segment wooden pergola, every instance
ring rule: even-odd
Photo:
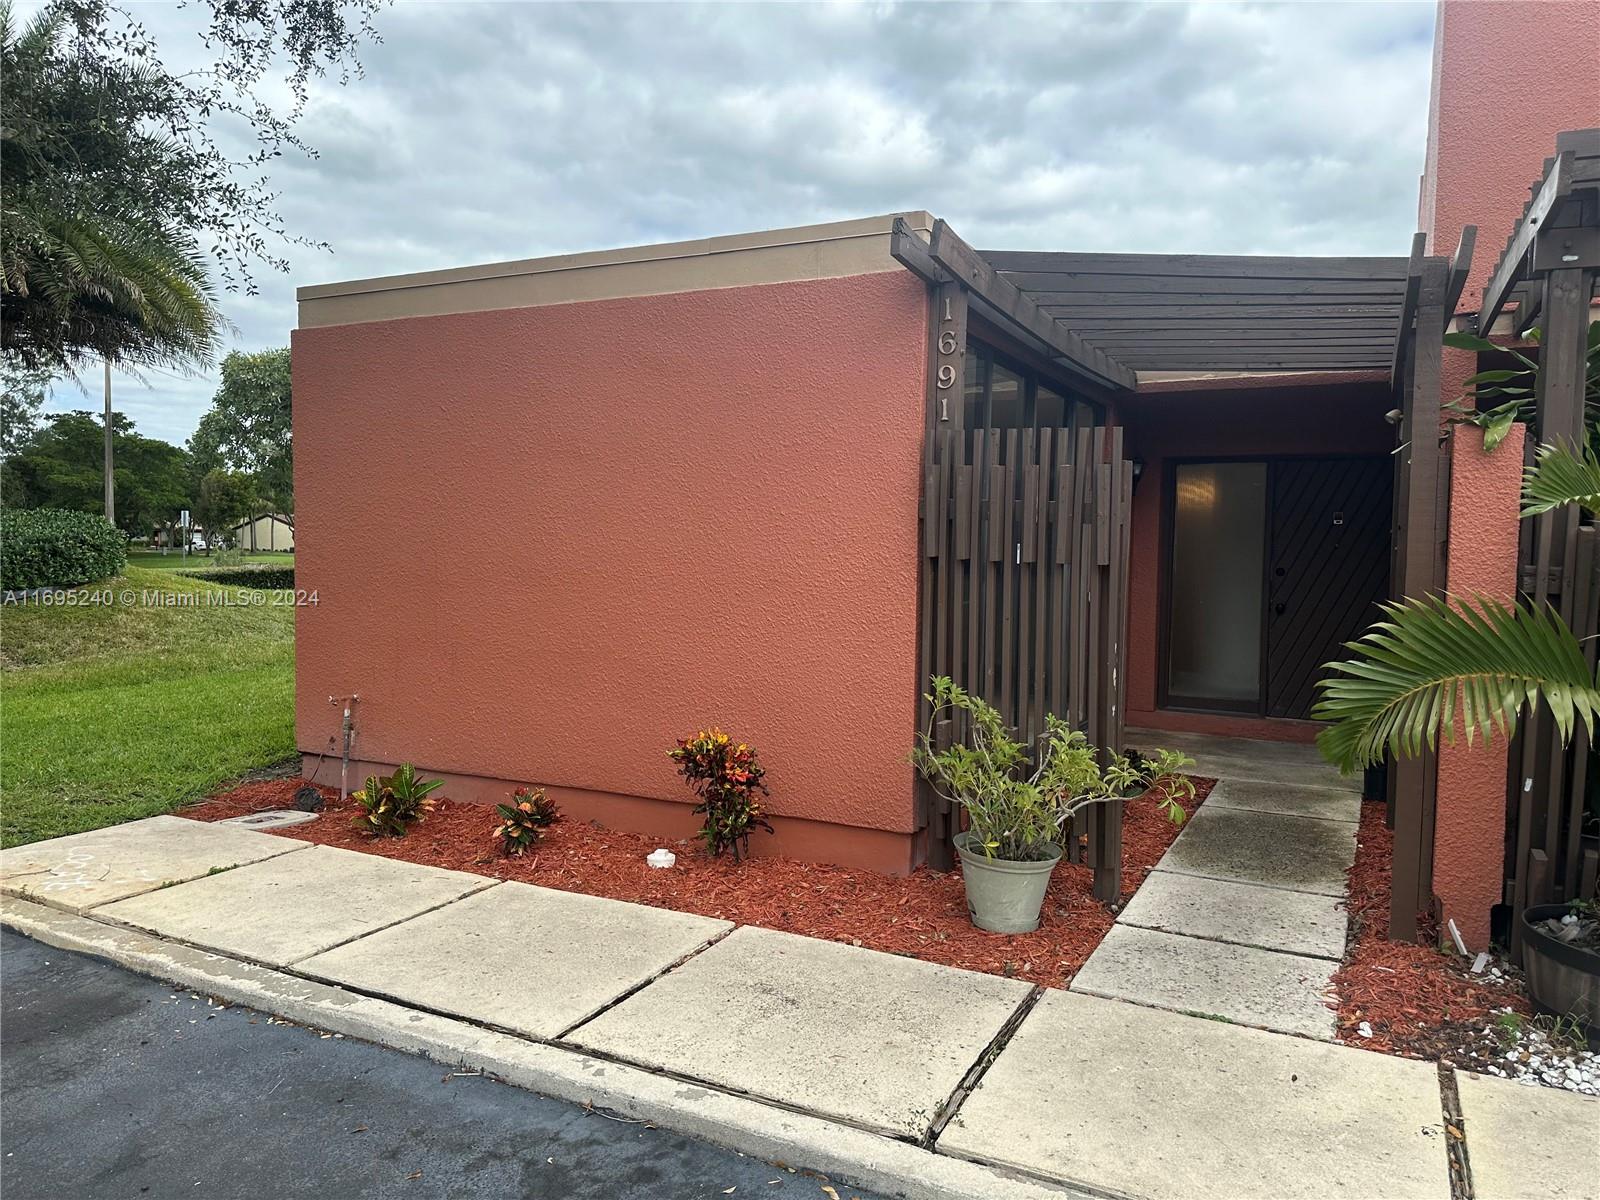
[[[1045,314],[1073,331],[1087,345],[1142,373],[1182,371],[1350,371],[1389,368],[1407,284],[1407,259],[1400,257],[1310,257],[983,251],[981,256]]]

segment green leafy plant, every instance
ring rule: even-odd
[[[519,856],[538,843],[547,827],[561,818],[555,802],[547,797],[545,790],[520,787],[513,792],[510,804],[497,804],[496,808],[502,820],[492,835],[501,842],[503,854]]]
[[[969,823],[969,848],[1005,861],[1044,861],[1057,855],[1066,826],[1074,814],[1093,804],[1132,797],[1154,788],[1158,804],[1175,824],[1186,817],[1180,801],[1194,796],[1194,783],[1181,772],[1193,762],[1178,752],[1159,750],[1149,757],[1100,754],[1084,735],[1053,714],[1046,715],[1046,729],[1032,750],[1012,736],[995,707],[943,676],[935,676],[927,699],[932,707],[928,727],[920,733],[911,760],[939,794],[966,811]],[[956,714],[965,714],[969,741],[939,750],[932,736],[938,723]]]
[[[1429,597],[1382,605],[1385,617],[1349,646],[1357,658],[1327,665],[1332,674],[1318,683],[1322,693],[1314,715],[1337,722],[1317,737],[1324,756],[1350,770],[1381,759],[1386,751],[1411,756],[1443,739],[1453,745],[1458,720],[1468,741],[1513,733],[1520,710],[1544,696],[1564,741],[1579,721],[1592,731],[1600,706],[1600,684],[1575,636],[1555,610],[1521,603],[1509,606],[1483,597],[1458,601]]]
[[[1552,443],[1540,445],[1535,452],[1535,464],[1524,470],[1522,517],[1538,516],[1569,504],[1576,504],[1591,514],[1600,511],[1600,458],[1591,446],[1580,447],[1566,440],[1558,439]]]
[[[71,587],[120,574],[126,563],[127,537],[97,514],[57,509],[17,510],[8,510],[0,515],[0,587],[9,590],[56,587]]]
[[[230,586],[261,590],[278,590],[293,589],[295,584],[295,574],[293,566],[259,565],[244,565],[211,568],[186,572],[195,578]]]
[[[444,784],[442,780],[420,780],[411,763],[404,763],[390,776],[369,776],[363,788],[353,793],[351,798],[361,807],[362,813],[354,819],[355,824],[365,832],[375,836],[404,836],[412,825],[434,809],[434,802],[428,796]]]
[[[693,812],[704,817],[701,835],[713,857],[731,849],[736,862],[748,856],[749,834],[758,827],[773,832],[757,796],[769,793],[763,782],[765,773],[754,748],[713,727],[679,740],[668,756],[678,764],[678,772],[700,799]]]
[[[1347,647],[1356,657],[1326,664],[1313,717],[1334,723],[1317,737],[1324,756],[1348,772],[1381,761],[1385,754],[1414,755],[1442,739],[1453,744],[1459,723],[1469,744],[1498,732],[1509,737],[1523,711],[1544,699],[1564,744],[1580,722],[1592,733],[1600,705],[1600,672],[1588,668],[1584,650],[1568,625],[1552,607],[1521,602],[1508,606],[1483,597],[1411,598],[1383,606],[1383,618]],[[1600,509],[1600,463],[1595,447],[1600,441],[1600,321],[1590,325],[1586,342],[1585,447],[1561,440],[1540,445],[1523,477],[1522,516],[1531,517],[1571,505],[1593,518]],[[1481,372],[1470,380],[1478,403],[1459,419],[1485,428],[1485,449],[1497,446],[1513,423],[1531,414],[1541,364],[1511,350],[1524,369]],[[1455,348],[1483,351],[1503,349],[1474,335],[1450,334],[1444,341]],[[1483,400],[1512,397],[1497,408],[1484,409]]]
[[[1513,348],[1500,346],[1479,335],[1457,332],[1444,335],[1445,346],[1480,353],[1507,354],[1520,365],[1513,368],[1494,368],[1476,373],[1463,382],[1471,391],[1470,395],[1443,406],[1449,420],[1483,428],[1485,450],[1493,451],[1502,441],[1515,423],[1529,423],[1535,414],[1539,362]],[[1590,448],[1600,448],[1600,321],[1589,326],[1586,342],[1585,428]],[[1528,331],[1528,340],[1539,343],[1541,330],[1535,328]]]

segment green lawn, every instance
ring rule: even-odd
[[[176,550],[164,556],[158,551],[129,551],[128,562],[130,567],[161,570],[193,570],[215,565],[214,560],[201,553],[191,553],[186,558]],[[244,555],[243,562],[250,564],[266,564],[292,566],[294,562],[293,552],[259,552]]]
[[[0,737],[0,845],[14,845],[166,812],[251,769],[281,761],[293,754],[293,609],[285,604],[256,607],[170,607],[118,604],[111,606],[59,607],[7,606],[0,610],[0,667],[3,690]],[[131,589],[183,595],[230,594],[232,589],[132,565],[123,577],[91,589]]]

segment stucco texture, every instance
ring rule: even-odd
[[[356,755],[365,760],[685,804],[692,799],[666,755],[675,737],[714,723],[756,745],[769,772],[774,814],[906,834],[914,828],[909,743],[916,723],[917,517],[927,321],[924,287],[908,273],[882,274],[299,330],[293,339],[299,587],[319,593],[297,616],[297,741],[308,755],[329,752],[341,715],[327,697],[358,692]]]
[[[1542,174],[1544,159],[1554,152],[1557,132],[1600,125],[1600,4],[1592,0],[1541,0],[1537,3],[1506,3],[1501,0],[1451,0],[1438,6],[1426,165],[1420,196],[1420,227],[1429,234],[1429,254],[1448,255],[1455,250],[1464,224],[1478,227],[1474,264],[1458,308],[1476,312],[1484,286],[1528,197],[1527,188]]]
[[[1488,948],[1491,908],[1501,901],[1502,859],[1505,835],[1507,740],[1498,738],[1468,747],[1463,739],[1439,747],[1433,886],[1446,918],[1453,918],[1471,949]],[[1482,430],[1457,424],[1451,431],[1450,515],[1447,592],[1454,597],[1478,596],[1508,603],[1516,598],[1520,494],[1525,428],[1516,425],[1494,452],[1484,452]]]

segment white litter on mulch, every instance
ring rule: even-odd
[[[1587,1049],[1576,1049],[1569,1043],[1553,1039],[1545,1030],[1527,1024],[1517,1033],[1515,1043],[1507,1046],[1499,1056],[1481,1068],[1491,1074],[1533,1085],[1541,1084],[1591,1095],[1600,1095],[1600,1055]],[[1486,1026],[1484,1033],[1506,1037],[1506,1029]]]

